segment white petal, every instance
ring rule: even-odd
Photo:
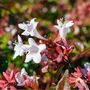
[[[29,51],[29,50],[31,46],[29,45],[24,44],[22,47],[22,48],[24,51],[25,52]]]
[[[19,56],[23,56],[24,52],[24,51],[21,47],[19,51],[18,49],[19,55]]]
[[[46,49],[46,45],[44,44],[40,44],[39,47],[40,52]]]
[[[22,35],[29,36],[30,34],[30,32],[26,31],[25,30],[22,34]]]
[[[60,28],[62,25],[63,25],[61,21],[57,19],[57,23]]]
[[[24,53],[23,49],[22,48],[22,47],[15,46],[14,51],[15,49],[15,55],[14,53],[13,59],[14,59],[18,56],[22,56]]]
[[[35,44],[36,45],[37,45],[33,38],[29,38],[28,41],[31,46]]]
[[[36,63],[40,63],[41,59],[41,54],[39,53],[35,54],[33,56],[33,61]]]
[[[70,32],[70,28],[64,28],[63,32],[65,35]]]
[[[20,53],[16,52],[15,52],[13,58],[14,60],[18,55]]]
[[[18,27],[23,30],[27,30],[28,29],[27,24],[23,23],[19,23],[21,24],[18,24]]]
[[[42,37],[36,29],[34,31],[34,36],[40,39],[46,40],[46,38]]]
[[[63,25],[61,21],[57,19],[57,23],[58,25],[53,26],[55,27],[59,30],[61,30],[62,26]]]
[[[34,18],[30,20],[30,24],[35,23],[35,19],[37,18]]]
[[[36,29],[38,22],[35,22],[35,19],[37,18],[34,18],[30,21],[29,22],[27,25],[30,32],[30,35],[33,36],[34,36],[33,30],[34,31]]]
[[[13,59],[15,59],[18,55],[19,57],[20,52],[19,51],[20,49],[18,45],[17,44],[14,48],[15,53],[14,54]]]
[[[42,37],[36,29],[36,27],[38,23],[39,22],[35,22],[35,19],[37,18],[35,18],[31,20],[31,22],[33,25],[34,26],[34,30],[33,30],[30,32],[32,37],[33,36],[34,36],[40,39],[44,39],[46,38]]]
[[[66,27],[70,27],[74,24],[73,21],[70,21],[66,23]]]
[[[22,67],[21,71],[21,75],[27,75],[27,73],[24,67],[23,69]]]
[[[22,40],[20,36],[18,34],[18,42],[21,43],[22,43]]]
[[[35,28],[33,29],[36,29],[38,22],[35,22],[34,25]]]
[[[31,36],[35,36],[34,29],[32,29],[29,33]]]
[[[30,25],[33,25],[35,27],[34,30],[37,26],[38,22],[35,21],[36,18],[34,18],[30,21]]]
[[[66,34],[70,32],[70,28],[63,27],[59,32],[60,36],[60,37],[64,39],[64,38],[68,35]]]
[[[26,56],[25,62],[27,62],[31,61],[33,57],[32,56],[29,52]]]
[[[19,86],[23,86],[24,79],[21,75],[19,71],[18,73],[15,74],[15,79],[17,82]]]
[[[61,38],[64,39],[65,39],[65,38],[67,34],[67,30],[66,32],[63,30],[62,29],[59,33]]]

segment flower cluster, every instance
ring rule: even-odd
[[[8,90],[8,88],[11,90],[17,90],[18,87],[28,88],[32,88],[34,90],[40,88],[40,83],[52,83],[54,82],[50,79],[51,77],[50,75],[49,78],[46,78],[45,73],[47,73],[58,74],[58,70],[62,67],[64,66],[64,64],[69,66],[71,63],[70,59],[69,58],[70,53],[72,52],[74,48],[74,44],[70,43],[69,40],[66,39],[67,34],[70,32],[70,27],[74,24],[73,21],[65,21],[64,23],[62,19],[58,20],[57,21],[57,25],[54,25],[54,26],[57,30],[55,37],[55,39],[47,38],[49,39],[47,39],[40,35],[36,28],[38,24],[39,23],[35,21],[35,19],[34,17],[31,21],[27,21],[27,23],[22,23],[18,24],[18,27],[23,30],[22,34],[17,36],[18,41],[16,43],[15,41],[14,52],[15,52],[13,58],[14,59],[19,56],[25,56],[25,61],[23,62],[27,63],[31,61],[32,59],[33,63],[39,64],[42,66],[41,70],[42,76],[37,77],[35,73],[33,76],[29,76],[27,72],[26,72],[24,68],[20,71],[16,71],[12,70],[11,73],[8,69],[5,74],[5,72],[3,72],[2,80],[0,80],[0,89],[4,90]],[[89,64],[85,64],[85,68],[83,69],[79,67],[76,68],[74,73],[71,73],[70,77],[69,78],[69,82],[74,85],[74,88],[78,88],[77,87],[81,90],[89,90],[89,87],[88,87],[90,80],[90,66]],[[28,43],[23,43],[21,36],[21,35],[28,36],[29,36],[28,41]],[[34,37],[35,37],[39,39],[39,43],[37,44],[33,38]],[[41,80],[39,83],[38,79],[42,79]],[[66,68],[68,67],[66,66],[65,66]],[[41,89],[43,89],[42,87]],[[48,84],[47,85],[48,87]],[[69,89],[69,86],[68,87]]]
[[[73,84],[75,89],[77,87],[81,90],[89,90],[88,84],[89,86],[90,83],[90,64],[86,63],[85,66],[85,68],[76,67],[78,68],[76,68],[74,73],[71,73],[70,78],[69,76],[69,80],[70,84]]]
[[[5,73],[4,71],[3,74],[1,81],[0,79],[0,90],[17,90],[18,87],[33,88],[33,83],[36,82],[38,86],[38,81],[36,81],[40,78],[39,77],[33,76],[29,76],[25,70],[24,68],[19,72],[20,71],[16,72],[14,70],[10,71],[8,69]],[[35,80],[35,78],[36,78],[36,79]]]
[[[44,44],[38,44],[40,45],[36,44],[36,42],[32,39],[34,38],[29,38],[28,41],[29,44],[27,45],[28,44],[23,44],[21,37],[18,35],[18,41],[15,45],[14,49],[15,53],[13,58],[16,58],[18,56],[24,56],[22,55],[26,54],[26,57],[25,62],[28,62],[33,59],[33,60],[35,63],[39,63],[41,60],[41,54],[40,53],[44,50],[46,49],[46,45]],[[18,25],[19,27],[20,28],[26,30],[21,34],[27,36],[29,35],[34,36],[40,39],[45,39],[37,32],[36,28],[37,24],[37,22],[35,22],[35,18],[33,19],[27,24],[23,23]]]
[[[23,62],[27,63],[31,61],[31,59],[34,63],[39,64],[41,64],[42,68],[41,70],[44,75],[42,75],[42,79],[46,77],[44,76],[46,72],[50,72],[51,73],[58,70],[62,65],[64,63],[69,63],[69,56],[70,54],[73,50],[74,46],[72,44],[68,43],[66,37],[69,32],[70,32],[70,28],[74,23],[71,21],[67,21],[63,22],[62,20],[57,20],[57,25],[54,25],[54,26],[57,30],[56,38],[54,40],[50,39],[47,39],[40,35],[36,28],[38,24],[39,23],[35,21],[35,19],[34,17],[31,21],[27,21],[27,23],[22,23],[18,24],[18,27],[23,30],[22,34],[17,36],[18,41],[16,43],[15,41],[14,52],[15,52],[13,58],[14,59],[18,56],[25,56],[25,61]],[[12,90],[11,88],[17,88],[17,86],[22,86],[26,88],[28,87],[31,88],[37,89],[38,87],[38,81],[37,81],[39,78],[35,76],[30,77],[26,71],[24,70],[26,69],[22,69],[21,72],[17,72],[15,73],[12,71],[8,76],[7,72],[3,74],[5,78],[5,80],[1,80],[1,89],[5,88],[4,89],[9,87]],[[23,43],[21,36],[21,35],[28,36],[29,36],[28,41],[28,45],[27,43]],[[34,36],[40,40],[38,44],[37,44],[33,38]],[[2,84],[4,84],[4,88],[2,85]],[[45,80],[43,79],[42,83]],[[10,77],[10,78],[7,77],[11,76]],[[33,87],[37,86],[36,87],[36,88]],[[49,83],[49,78],[48,81]]]
[[[19,28],[25,30],[25,31],[21,34],[26,36],[30,35],[34,37],[36,37],[42,40],[44,40],[44,42],[48,43],[46,44],[38,44],[40,45],[36,44],[36,43],[33,38],[29,38],[28,41],[29,44],[23,44],[23,42],[20,36],[18,34],[18,42],[16,42],[14,49],[15,53],[13,58],[16,58],[18,56],[24,56],[22,55],[26,54],[26,57],[25,62],[28,62],[32,60],[36,63],[40,63],[41,59],[42,59],[41,54],[44,50],[47,55],[49,55],[49,53],[47,54],[46,52],[49,51],[49,49],[48,51],[50,45],[47,44],[51,44],[48,42],[50,41],[40,35],[36,29],[36,27],[38,23],[39,22],[35,22],[35,18],[33,19],[31,21],[27,21],[29,22],[25,24],[26,23],[22,23],[18,24]],[[56,50],[58,54],[64,54],[68,51],[72,49],[72,47],[70,47],[67,45],[66,38],[67,33],[71,32],[70,31],[70,27],[74,24],[72,21],[62,23],[60,20],[57,20],[57,24],[59,24],[54,26],[59,30],[58,35],[57,35],[55,40],[53,41],[52,42],[53,45],[52,46],[54,45]],[[64,45],[59,45],[62,43],[58,44],[57,41],[58,43],[58,39],[60,43],[61,40],[63,44]],[[63,50],[63,51],[59,49],[62,48]],[[63,55],[58,55],[58,57],[61,56]],[[58,48],[59,50],[59,51],[57,50]],[[46,51],[45,50],[46,48]]]

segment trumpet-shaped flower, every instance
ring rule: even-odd
[[[31,87],[31,80],[30,80],[28,75],[24,68],[21,70],[21,72],[16,73],[15,78],[17,82],[17,85],[20,86]]]
[[[44,44],[37,45],[33,39],[31,38],[28,39],[29,45],[23,45],[23,49],[27,51],[25,62],[28,62],[32,60],[36,63],[39,63],[41,60],[41,54],[40,53],[44,50],[46,49],[46,45]]]
[[[59,24],[54,26],[59,30],[59,34],[61,39],[65,39],[68,32],[69,34],[70,31],[70,27],[74,24],[73,21],[65,22],[63,23],[59,20],[57,20],[57,24]]]
[[[35,22],[35,18],[33,18],[33,19],[26,24],[27,23],[22,23],[18,24],[18,27],[23,30],[25,30],[22,34],[22,35],[29,36],[30,35],[36,37],[40,39],[47,40],[39,34],[36,28],[38,23],[39,22]]]
[[[18,34],[18,41],[15,45],[14,49],[15,53],[13,57],[14,59],[18,56],[22,56],[24,54],[24,50],[22,49],[23,43],[21,38]]]
[[[23,68],[21,71],[21,72],[16,73],[15,78],[18,84],[18,86],[19,86],[32,87],[33,79],[34,81],[34,76],[29,76],[25,69]],[[36,80],[40,79],[38,78],[40,77],[36,77]]]

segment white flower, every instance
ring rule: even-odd
[[[30,78],[30,77],[24,68],[22,68],[21,72],[18,72],[15,74],[15,78],[18,84],[16,85],[20,86],[24,86],[26,81],[28,80],[28,84],[29,83],[31,79]]]
[[[27,50],[27,52],[25,62],[28,62],[32,60],[36,63],[39,63],[41,60],[41,54],[40,53],[44,50],[46,49],[46,45],[44,44],[37,45],[33,39],[31,38],[28,39],[29,45],[23,45],[23,49]]]
[[[26,81],[27,83],[27,79],[29,84],[31,84],[29,83],[35,79],[34,76],[29,76],[25,69],[23,67],[21,71],[21,72],[16,73],[15,76],[15,80],[16,80],[18,84],[16,85],[20,86],[24,86],[25,84]],[[38,78],[40,77],[36,77],[36,80],[40,79]]]
[[[18,41],[15,45],[14,50],[15,52],[13,58],[14,59],[18,56],[22,56],[24,54],[24,50],[22,49],[23,43],[21,38],[18,34]]]
[[[42,39],[47,40],[39,34],[36,28],[38,23],[39,22],[35,22],[35,18],[33,18],[33,19],[26,24],[27,23],[22,23],[18,24],[18,27],[23,30],[25,30],[22,34],[22,35],[29,36],[30,35],[36,37],[40,39]]]
[[[21,75],[28,75],[28,74],[25,69],[26,68],[22,68],[21,71]]]
[[[15,74],[15,78],[18,84],[18,86],[23,86],[24,82],[24,77],[23,76],[24,74],[27,78],[27,73],[24,68],[21,70],[22,71]]]
[[[59,24],[54,26],[59,30],[60,37],[63,39],[65,39],[68,32],[69,34],[70,31],[70,27],[74,24],[73,21],[65,22],[63,23],[59,20],[57,20],[57,24]]]

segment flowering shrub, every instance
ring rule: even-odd
[[[16,2],[16,3],[12,1],[10,3],[10,10],[6,13],[4,17],[0,19],[1,24],[0,25],[0,54],[2,57],[0,57],[0,66],[1,64],[0,73],[1,71],[0,80],[0,90],[89,90],[90,88],[90,62],[89,64],[90,55],[89,34],[90,32],[88,31],[90,18],[89,20],[90,12],[89,14],[90,8],[90,2],[88,1],[84,2],[83,0],[80,0],[80,2],[77,0],[74,8],[71,8],[71,6],[68,2],[67,0],[59,2],[58,0],[52,1],[46,0],[46,2],[44,1],[36,2],[35,0],[35,5],[33,4],[33,0],[32,1],[32,3],[30,7],[26,2],[25,6],[17,1]],[[3,0],[4,4],[0,4],[0,7],[6,9],[3,5],[7,6],[8,7]],[[31,18],[31,17],[37,17],[38,19],[34,18],[30,20],[25,22],[24,20]],[[60,18],[60,14],[61,16],[65,16],[65,20],[62,18],[55,20],[56,17]],[[1,17],[2,17],[4,13],[2,9],[1,12]],[[30,0],[25,1],[30,3]],[[10,19],[14,16],[13,20]],[[15,24],[11,24],[11,20],[13,23]],[[14,55],[12,57],[12,55],[14,51]],[[3,70],[2,67],[6,67]],[[43,18],[43,20],[39,19],[41,18]],[[20,22],[18,25],[16,23]],[[54,2],[54,4],[50,2]],[[13,21],[15,18],[15,22]],[[8,42],[8,46],[7,48],[7,44]],[[10,1],[5,0],[8,2]],[[48,21],[51,20],[52,22]],[[38,22],[37,21],[40,21],[40,23]],[[42,25],[45,24],[46,26]],[[39,18],[37,16],[41,17]],[[3,61],[2,60],[3,57]]]
[[[13,58],[14,59],[19,56],[24,56],[25,58],[24,62],[27,63],[31,61],[34,63],[39,64],[40,62],[41,67],[41,71],[38,76],[38,78],[34,71],[34,73],[33,76],[29,76],[27,72],[26,72],[24,68],[19,71],[16,72],[14,68],[11,72],[7,70],[6,73],[4,71],[3,74],[2,78],[0,81],[0,88],[3,90],[8,90],[8,89],[12,90],[16,90],[19,88],[17,87],[27,88],[25,89],[31,88],[34,90],[44,89],[40,85],[41,82],[42,86],[45,82],[47,85],[46,87],[48,90],[52,83],[56,84],[55,75],[59,74],[58,71],[64,67],[67,69],[67,67],[69,68],[73,66],[71,64],[72,62],[69,57],[74,48],[74,44],[70,43],[67,39],[66,37],[67,35],[70,31],[70,27],[74,25],[73,21],[69,21],[57,20],[57,25],[54,25],[54,27],[58,30],[54,39],[48,39],[40,35],[36,28],[37,28],[38,21],[37,23],[35,20],[35,18],[26,23],[22,23],[18,24],[18,27],[25,31],[20,35],[18,35],[18,42],[15,42],[14,51],[15,52]],[[70,74],[69,81],[68,80],[68,74],[65,74],[64,72],[64,77],[62,77],[62,79],[59,83],[57,87],[58,87],[58,90],[60,90],[61,87],[63,87],[63,89],[67,90],[69,89],[65,89],[66,87],[70,88],[69,82],[74,85],[74,88],[78,88],[81,90],[89,90],[88,83],[90,80],[90,66],[86,67],[88,65],[85,65],[85,66],[86,70],[84,69],[79,68],[75,69],[76,72]],[[28,41],[29,42],[24,44],[22,40],[21,35],[25,36],[25,37],[29,36]],[[65,84],[67,80],[68,85],[66,85],[64,84],[65,87],[61,86],[60,83],[64,82]],[[38,45],[33,38],[34,37],[35,37],[39,39]],[[85,76],[83,71],[84,70],[88,72],[87,73]],[[49,76],[48,77],[45,75],[49,74]],[[84,79],[87,77],[87,80]],[[59,78],[58,76],[57,80]],[[66,79],[65,80],[65,81],[62,80]],[[65,66],[66,65],[68,66]],[[41,73],[43,74],[40,74]]]

